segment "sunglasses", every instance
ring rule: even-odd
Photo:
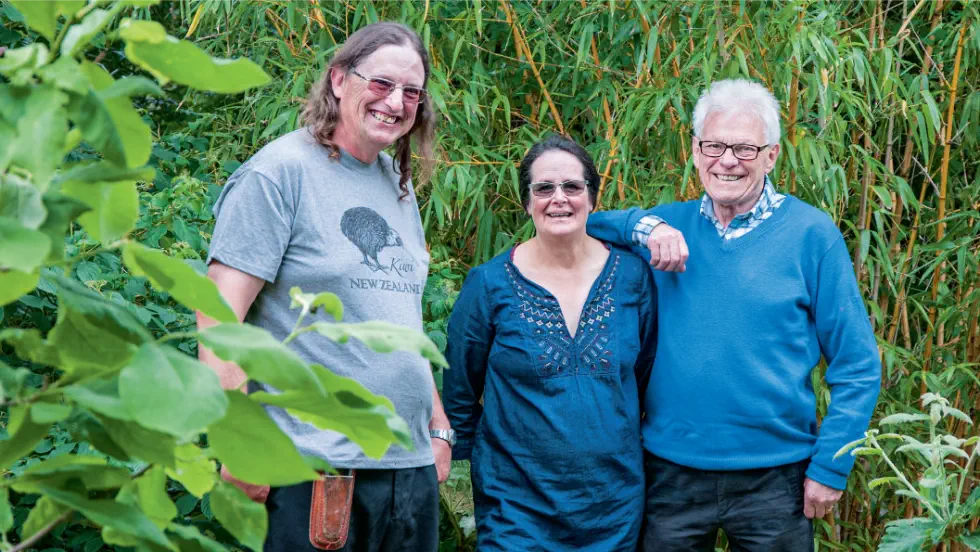
[[[399,85],[392,81],[381,77],[365,77],[352,68],[349,72],[364,80],[368,83],[367,89],[374,94],[382,97],[386,97],[393,93],[395,89],[402,88],[402,94],[403,102],[407,103],[416,104],[424,99],[426,91],[418,87],[407,85]]]
[[[530,184],[530,191],[534,196],[542,199],[552,197],[555,193],[559,186],[566,197],[573,197],[581,195],[587,189],[587,182],[578,180],[568,180],[557,184],[549,182],[538,182]]]

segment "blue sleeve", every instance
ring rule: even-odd
[[[640,245],[635,244],[632,238],[634,229],[644,216],[653,215],[654,209],[645,209],[634,208],[626,210],[594,212],[590,214],[587,223],[587,234],[595,238],[628,249],[648,260],[650,255],[644,244]]]
[[[657,349],[658,329],[657,306],[658,302],[657,289],[651,272],[645,265],[642,270],[643,276],[643,283],[639,300],[639,315],[640,349],[634,369],[637,383],[639,399],[641,407],[645,404],[645,397]]]
[[[821,351],[827,363],[826,378],[831,394],[828,411],[822,422],[807,474],[810,479],[842,491],[855,459],[849,453],[833,459],[838,450],[847,443],[861,438],[867,429],[877,401],[881,383],[881,368],[878,351],[872,327],[856,281],[852,263],[841,235],[824,255],[818,266],[815,300],[812,307]]]
[[[482,407],[480,403],[483,393],[489,353],[494,337],[494,333],[484,278],[483,269],[477,267],[468,274],[453,309],[448,324],[447,359],[450,367],[443,375],[443,403],[451,425],[456,433],[457,441],[453,449],[453,460],[470,460],[476,428],[482,414]]]

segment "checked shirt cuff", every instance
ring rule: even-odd
[[[652,215],[646,215],[640,219],[634,227],[632,233],[632,244],[638,246],[646,248],[649,237],[655,227],[664,222],[662,218]]]

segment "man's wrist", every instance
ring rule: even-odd
[[[631,241],[634,246],[647,247],[648,240],[652,232],[656,227],[664,222],[662,218],[652,215],[646,215],[639,220],[633,228]]]
[[[456,435],[454,430],[450,428],[445,429],[430,429],[429,432],[430,438],[435,438],[440,439],[447,442],[451,448],[456,442]]]

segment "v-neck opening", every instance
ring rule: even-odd
[[[699,212],[700,223],[710,227],[711,243],[723,252],[730,253],[749,246],[785,222],[788,214],[794,207],[791,196],[787,196],[780,206],[773,211],[771,215],[750,231],[743,235],[736,238],[726,240],[724,236],[719,235],[714,223]]]
[[[554,302],[560,313],[566,336],[573,342],[579,337],[581,328],[589,305],[593,302],[598,289],[609,277],[609,273],[614,265],[614,261],[618,254],[609,244],[600,240],[603,245],[610,252],[602,269],[591,285],[587,296],[580,310],[575,335],[571,333],[567,319],[556,296],[544,286],[524,275],[513,260],[515,251],[521,244],[513,246],[507,255],[507,263],[521,280],[538,291],[541,298]]]

